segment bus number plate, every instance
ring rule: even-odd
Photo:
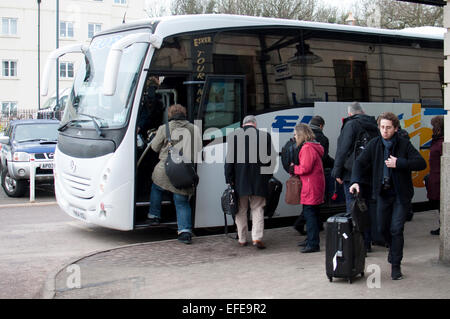
[[[79,218],[85,220],[86,220],[86,217],[84,213],[75,209],[72,210],[74,215]]]

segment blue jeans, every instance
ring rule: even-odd
[[[191,233],[192,229],[191,208],[189,202],[189,196],[173,193],[173,199],[176,209],[177,220],[178,228],[178,234],[183,232],[187,232]],[[163,193],[165,190],[153,183],[151,191],[150,200],[149,217],[154,218],[161,218],[161,205]]]
[[[383,196],[379,195],[377,198],[378,205],[377,212],[377,217],[379,230],[384,236],[386,241],[389,245],[389,252],[388,261],[393,265],[400,265],[403,257],[404,236],[403,234],[406,218],[411,206],[410,202],[401,202],[397,196]]]
[[[375,209],[376,203],[371,198],[371,186],[364,184],[360,184],[360,190],[362,197],[366,199],[366,202],[368,206],[369,224],[363,235],[366,248],[370,247],[372,239],[371,230],[371,225],[373,221],[373,217],[371,217],[375,215]],[[354,198],[353,194],[350,193],[349,189],[351,185],[349,181],[344,181],[344,190],[346,201],[346,209],[347,213],[351,213],[351,205]]]
[[[317,205],[303,205],[303,214],[306,220],[307,236],[307,247],[315,248],[319,248],[320,239],[319,234],[319,226],[318,222],[319,206]]]

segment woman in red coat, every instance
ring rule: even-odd
[[[431,119],[431,124],[433,128],[432,142],[431,142],[429,163],[430,171],[427,186],[427,196],[430,202],[431,206],[439,211],[440,205],[440,159],[442,155],[442,146],[444,138],[444,116],[436,116]],[[433,235],[440,235],[440,228],[439,228],[430,232]]]
[[[324,149],[319,143],[315,141],[315,135],[309,126],[304,124],[298,124],[295,128],[294,136],[296,140],[297,146],[302,145],[299,155],[299,165],[295,165],[294,169],[294,173],[300,176],[302,183],[301,196],[300,201],[303,206],[303,213],[306,220],[307,234],[307,239],[301,252],[304,253],[316,252],[320,250],[319,245],[320,241],[319,236],[319,225],[318,221],[319,207],[324,201],[325,184],[324,171],[322,161],[322,157],[324,153]]]

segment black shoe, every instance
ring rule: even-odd
[[[304,247],[308,246],[307,245],[307,239],[306,239],[303,241],[298,242],[297,246]]]
[[[411,212],[410,211],[407,215],[406,219],[407,223],[408,221],[412,221],[413,217],[414,214]]]
[[[300,251],[303,253],[308,253],[319,252],[320,250],[320,248],[318,247],[313,248],[315,247],[313,247],[307,246]]]
[[[392,267],[391,276],[392,280],[399,280],[403,279],[403,276],[401,272],[401,268],[400,265],[392,265]]]
[[[190,233],[188,232],[183,232],[178,235],[178,240],[183,243],[187,244],[191,244],[192,242],[192,237]]]
[[[154,218],[150,218],[148,219],[150,227],[151,226],[159,226],[160,224],[160,218],[156,217],[152,217]]]
[[[438,229],[430,231],[430,234],[433,235],[440,235],[440,228],[438,228]]]

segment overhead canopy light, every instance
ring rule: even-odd
[[[304,43],[301,43],[296,46],[297,50],[297,51],[294,56],[289,59],[288,60],[289,63],[294,64],[313,64],[318,63],[323,61],[323,59],[319,56],[310,51],[310,49],[309,45]]]

